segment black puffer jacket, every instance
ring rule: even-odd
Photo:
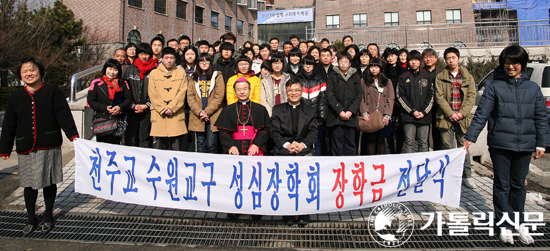
[[[235,65],[236,61],[233,57],[230,61],[223,61],[223,58],[220,57],[216,63],[214,64],[213,69],[221,72],[224,80],[224,84],[227,85],[228,81],[232,76],[236,75],[235,69]]]
[[[512,78],[507,75],[502,67],[498,67],[494,72],[495,80],[486,86],[482,97],[471,124],[464,138],[472,142],[476,142],[478,136],[488,120],[488,146],[500,149],[522,152],[534,152],[536,147],[546,147],[550,146],[550,131],[548,125],[548,118],[545,101],[540,88],[537,84],[529,80],[525,71],[521,72],[520,78]]]
[[[358,115],[363,92],[361,82],[361,76],[357,73],[355,68],[350,67],[346,76],[336,67],[335,67],[333,71],[329,72],[327,84],[327,94],[326,94],[329,111],[326,123],[327,127],[332,127],[337,125],[341,125],[356,128],[358,125]],[[342,120],[339,115],[343,111],[345,112],[350,111],[352,115],[349,120]]]
[[[317,75],[313,72],[308,76],[303,73],[303,71],[299,71],[296,75],[296,77],[303,87],[302,100],[304,103],[306,105],[316,109],[317,113],[317,118],[318,122],[324,123],[327,118],[327,112],[326,91],[326,83],[322,77],[322,76]]]
[[[129,86],[132,93],[134,104],[147,104],[150,108],[150,103],[148,95],[148,90],[149,72],[144,79],[140,79],[139,72],[138,68],[134,65],[130,65],[124,70],[123,74],[122,79],[127,82]]]
[[[402,122],[409,123],[430,124],[432,115],[431,111],[434,103],[434,92],[433,83],[430,83],[429,76],[422,72],[409,70],[409,71],[403,74],[399,78],[396,93],[396,97],[401,105],[403,113],[402,113],[401,118]],[[423,112],[424,117],[420,119],[416,119],[413,115],[415,111]]]

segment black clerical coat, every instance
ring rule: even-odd
[[[292,117],[291,110],[294,109],[289,103],[284,103],[273,107],[270,129],[270,134],[275,144],[274,149],[275,155],[296,155],[303,156],[313,152],[313,145],[318,136],[317,113],[316,109],[306,105],[300,105],[296,108],[298,111],[298,121],[292,121]],[[290,154],[288,150],[282,146],[287,142],[292,143],[294,141],[305,144],[307,148],[304,148],[300,153],[294,154]]]
[[[223,153],[227,153],[232,146],[236,146],[240,155],[248,155],[249,147],[253,144],[257,146],[262,150],[265,151],[267,147],[267,142],[269,138],[269,133],[268,129],[270,122],[269,115],[265,107],[259,104],[249,101],[244,105],[239,101],[223,108],[214,126],[218,127],[220,142],[222,147]],[[233,136],[234,133],[241,133],[240,127],[241,123],[245,123],[245,125],[253,127],[256,132],[256,136],[250,140],[235,140]],[[250,131],[245,131],[245,133],[250,133]]]

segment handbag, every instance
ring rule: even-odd
[[[93,125],[93,134],[97,136],[105,136],[113,134],[117,131],[118,126],[117,125],[117,119],[112,117],[108,119],[104,118],[98,118],[94,119],[92,123]]]
[[[383,119],[383,118],[382,114],[378,110],[380,98],[381,94],[379,94],[378,101],[375,111],[369,114],[369,121],[364,120],[362,116],[359,119],[359,130],[363,132],[369,133],[373,133],[378,131],[384,128]],[[365,97],[362,98],[365,99]]]

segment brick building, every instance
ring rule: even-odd
[[[74,12],[75,18],[82,19],[84,23],[89,29],[99,31],[110,38],[108,43],[125,44],[129,42],[148,42],[153,38],[160,35],[166,40],[184,35],[189,36],[193,41],[206,40],[212,43],[228,30],[236,35],[239,47],[246,41],[254,41],[256,33],[256,23],[257,11],[272,7],[273,0],[266,1],[258,0],[118,0],[103,0],[99,1],[85,0],[61,0],[66,5]]]

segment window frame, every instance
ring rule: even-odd
[[[249,37],[253,37],[254,35],[254,29],[253,31],[254,27],[254,24],[250,23],[248,23],[248,35]]]
[[[462,23],[462,14],[461,9],[446,9],[446,22],[449,23]],[[451,11],[452,13],[452,18],[454,19],[448,19],[448,12]],[[455,15],[458,10],[458,14],[459,16],[457,20]]]
[[[139,31],[135,29],[133,29],[129,31],[127,35],[127,43],[133,43],[137,45],[137,44],[141,43],[141,35]],[[136,38],[135,40],[133,39]]]
[[[384,12],[384,26],[399,26],[399,12]],[[386,18],[387,14],[390,14],[390,22],[387,22]],[[397,20],[395,21],[393,20],[394,16],[395,13],[397,16]]]
[[[142,9],[143,8],[143,4],[142,2],[144,1],[140,0],[128,0],[128,5],[133,7]]]
[[[245,21],[243,20],[241,20],[237,19],[237,34],[240,35],[244,35],[244,25]],[[239,30],[239,22],[241,22],[240,32]]]
[[[219,29],[219,15],[220,13],[213,11],[211,11],[211,27],[214,28]],[[216,15],[216,21],[214,26],[213,18],[215,13]]]
[[[187,8],[187,3],[186,1],[178,0],[176,2],[176,17],[185,20],[187,20],[187,14],[186,16]],[[178,12],[178,8],[179,6],[183,6],[183,12]]]
[[[367,13],[355,13],[357,14],[353,14],[353,27],[367,27],[368,25],[368,17]],[[357,24],[356,25],[355,18],[357,15],[359,18],[359,23]],[[364,23],[360,22],[362,21],[361,17],[362,17],[363,14],[365,18]]]
[[[154,0],[154,9],[155,13],[157,13],[166,15],[166,0]],[[158,4],[162,4],[163,1],[164,5],[164,9],[162,6],[156,5]]]
[[[225,22],[224,27],[225,25],[225,31],[230,32],[232,31],[232,26],[231,21],[232,23],[232,17],[227,15],[225,15]],[[229,18],[229,22],[227,22],[228,20]]]
[[[200,24],[204,24],[204,12],[205,8],[197,5],[195,5],[195,17],[194,19],[195,23]],[[199,12],[201,13],[200,18],[200,22],[196,20],[199,18],[197,14],[198,13],[198,9],[202,10]]]
[[[339,14],[336,14],[332,15],[326,15],[326,28],[329,29],[335,29],[340,28],[340,16]],[[335,22],[335,18],[336,16],[338,22],[336,25]],[[331,22],[330,26],[329,24],[329,17],[331,21]]]
[[[420,11],[416,11],[417,15],[417,24],[419,25],[428,24],[432,24],[432,19],[431,10],[418,10]],[[420,12],[422,15],[423,20],[421,21],[418,19]],[[429,20],[426,20],[426,13],[429,13]]]

